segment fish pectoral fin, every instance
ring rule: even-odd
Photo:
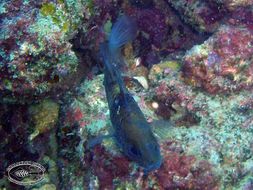
[[[112,138],[115,136],[108,134],[110,135],[104,135],[98,136],[94,138],[90,139],[87,145],[88,150],[89,149],[92,148],[97,145],[102,143],[103,141],[104,140],[108,138]]]
[[[159,120],[153,120],[150,124],[152,132],[160,139],[165,139],[166,134],[168,134],[169,130],[171,130],[172,127],[175,126],[172,121],[161,119],[157,119]]]

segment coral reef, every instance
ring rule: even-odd
[[[212,190],[219,189],[218,181],[212,172],[212,166],[206,161],[197,161],[196,157],[192,156],[187,156],[177,151],[180,150],[180,146],[175,149],[175,142],[167,142],[162,144],[162,148],[164,153],[164,162],[160,169],[156,173],[148,178],[153,178],[154,186],[151,188],[160,189],[208,189]],[[150,188],[151,187],[144,187],[144,189]]]
[[[35,2],[29,1],[23,2],[14,0],[7,3],[1,3],[2,10],[1,15],[2,20],[1,25],[1,34],[0,39],[1,51],[0,73],[1,79],[0,83],[1,97],[1,102],[26,102],[30,99],[43,97],[55,88],[59,89],[66,77],[75,74],[78,64],[78,60],[75,54],[71,49],[71,45],[68,41],[71,36],[75,33],[83,17],[82,9],[86,6],[80,0],[74,3],[71,1],[59,2],[56,4],[52,2]],[[62,90],[67,88],[62,87]]]
[[[85,163],[86,167],[87,170],[91,170],[94,176],[98,178],[99,185],[99,189],[113,189],[113,182],[118,181],[122,181],[127,179],[130,173],[130,166],[129,168],[130,162],[123,156],[117,156],[113,155],[105,150],[104,147],[98,146],[96,146],[92,152],[92,153],[86,155]]]
[[[46,132],[42,133],[31,139],[30,138],[34,131],[31,119],[29,116],[29,110],[27,106],[23,105],[1,105],[0,114],[0,145],[1,149],[0,158],[0,173],[1,179],[0,181],[1,187],[5,187],[8,189],[21,189],[20,186],[14,183],[10,183],[7,178],[3,177],[6,175],[7,177],[6,168],[10,165],[20,161],[32,161],[41,163],[47,170],[44,181],[38,186],[52,183],[53,186],[57,186],[58,182],[58,169],[55,162],[57,153],[57,146],[55,138],[55,134],[53,130],[51,130],[51,133]]]
[[[251,190],[253,186],[253,110],[252,82],[253,70],[253,0],[210,0],[206,1],[194,0],[163,1],[153,0],[56,0],[44,0],[38,2],[27,0],[0,1],[0,48],[0,189],[117,189],[226,190]],[[121,14],[128,14],[137,22],[138,32],[135,40],[121,49],[126,61],[122,74],[125,84],[143,112],[159,142],[163,158],[163,162],[160,168],[145,175],[142,168],[136,163],[126,158],[116,144],[113,134],[103,83],[102,67],[99,51],[100,44],[106,40],[113,24]],[[43,181],[31,187],[23,187],[9,182],[6,172],[7,166],[22,160],[28,160],[40,163],[47,169]]]
[[[225,189],[234,186],[245,187],[250,185],[252,145],[251,135],[252,135],[252,96],[249,90],[243,91],[238,95],[231,95],[228,97],[221,94],[214,97],[203,92],[194,90],[191,86],[187,85],[179,68],[179,62],[175,61],[166,61],[153,66],[149,74],[149,88],[146,90],[133,91],[137,88],[130,88],[139,105],[142,109],[146,117],[154,128],[154,132],[158,135],[164,158],[164,162],[160,169],[150,174],[146,180],[141,177],[143,174],[136,164],[128,161],[124,159],[112,139],[106,139],[102,142],[100,138],[94,142],[99,144],[91,149],[85,148],[94,137],[102,136],[111,132],[109,118],[102,81],[103,76],[97,76],[89,81],[85,81],[80,89],[79,94],[67,110],[74,110],[71,115],[66,118],[66,123],[78,123],[79,128],[78,133],[84,143],[84,147],[80,146],[81,143],[77,143],[75,148],[82,152],[84,157],[83,166],[89,172],[85,175],[87,180],[84,184],[95,188],[123,188],[128,186],[134,188],[148,188],[161,189],[166,188],[197,189]],[[245,182],[239,180],[241,175],[245,176]],[[170,122],[163,122],[161,118],[170,120]],[[123,166],[112,169],[117,166],[118,162]],[[88,120],[88,115],[92,115],[92,120]],[[104,175],[100,175],[99,171],[103,171]],[[140,98],[144,93],[146,98]],[[137,182],[133,182],[137,177]],[[87,143],[86,138],[90,139]],[[83,121],[89,121],[87,124]],[[123,171],[118,174],[117,171]]]
[[[218,3],[216,4],[221,4],[229,10],[232,11],[239,8],[244,7],[252,6],[253,4],[253,2],[250,0],[208,0],[211,2]]]
[[[221,189],[231,188],[233,186],[239,186],[240,178],[240,174],[246,178],[250,176],[252,166],[250,160],[252,156],[252,142],[251,138],[252,134],[252,113],[251,109],[252,91],[247,89],[241,90],[239,94],[222,94],[213,96],[192,88],[184,83],[185,78],[182,78],[181,72],[175,71],[165,72],[166,70],[163,63],[155,66],[151,70],[149,77],[153,83],[149,86],[156,86],[153,90],[153,99],[158,103],[156,107],[156,114],[163,118],[168,119],[172,122],[175,128],[168,127],[168,129],[164,128],[165,132],[160,132],[163,139],[174,139],[183,143],[184,151],[209,161],[214,167],[217,174],[221,176],[222,185]]]
[[[164,158],[164,162],[159,170],[156,171],[143,178],[143,172],[137,170],[131,165],[129,161],[125,158],[121,156],[115,155],[106,151],[104,147],[96,146],[92,152],[86,155],[85,163],[92,172],[92,174],[96,176],[99,189],[110,189],[114,188],[119,189],[123,188],[127,184],[131,184],[132,188],[143,189],[214,189],[218,189],[218,181],[211,171],[211,166],[208,162],[204,161],[197,161],[194,156],[187,156],[178,152],[170,146],[174,143],[168,142],[162,144]]]
[[[62,122],[57,133],[58,139],[58,154],[57,161],[59,168],[59,174],[61,181],[60,179],[59,186],[57,186],[61,189],[66,190],[70,187],[75,188],[81,188],[85,186],[84,183],[84,177],[86,172],[90,172],[85,170],[82,164],[82,160],[84,155],[82,142],[80,137],[79,130],[80,129],[78,125],[74,123],[71,124],[73,125],[65,125]]]
[[[139,33],[136,40],[135,47],[138,51],[138,55],[141,59],[141,63],[149,67],[159,62],[162,58],[170,53],[180,50],[189,48],[193,46],[193,42],[198,42],[202,41],[204,37],[193,32],[191,27],[184,25],[177,14],[169,7],[167,3],[160,1],[159,3],[155,2],[155,6],[151,8],[135,8],[127,6],[124,8],[126,12],[134,18],[135,18],[140,32]]]
[[[31,122],[32,122],[34,126],[33,127],[34,132],[33,133],[30,137],[30,139],[32,139],[38,135],[49,131],[54,128],[58,119],[59,113],[59,105],[51,100],[46,100],[46,99],[36,105],[37,104],[35,104],[30,107],[29,108],[29,114],[31,118]]]
[[[205,32],[213,32],[218,28],[223,17],[225,11],[223,7],[218,4],[214,3],[211,2],[213,1],[205,1],[195,0],[191,1],[183,0],[178,1],[168,0],[168,2],[174,9],[178,11],[184,21],[192,26],[196,31]]]
[[[202,44],[196,46],[187,52],[184,58],[184,63],[182,69],[187,82],[191,84],[196,87],[200,87],[204,89],[208,92],[214,94],[221,92],[228,92],[237,91],[243,89],[247,89],[251,88],[252,84],[251,80],[252,74],[252,70],[253,36],[250,30],[246,28],[242,27],[227,26],[223,26],[211,37],[206,41]]]
[[[92,1],[92,3],[88,6],[92,16],[85,20],[86,30],[79,30],[77,35],[72,39],[72,43],[76,51],[90,51],[95,60],[98,60],[97,55],[99,44],[105,40],[108,35],[110,28],[117,18],[121,11],[128,15],[129,15],[135,19],[138,26],[139,31],[133,46],[135,53],[140,60],[141,64],[150,67],[154,64],[158,63],[159,61],[172,52],[176,52],[178,50],[184,50],[192,47],[194,43],[203,41],[206,37],[205,35],[200,35],[192,31],[191,27],[184,24],[176,13],[170,7],[167,2],[159,1],[141,2],[123,1]]]
[[[231,12],[231,15],[228,22],[232,25],[236,26],[243,25],[247,27],[251,32],[253,28],[253,5],[249,7],[238,8]]]

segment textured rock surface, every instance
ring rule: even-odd
[[[202,44],[196,46],[186,53],[184,60],[183,70],[184,76],[189,83],[196,87],[201,87],[210,93],[215,94],[219,92],[226,92],[237,91],[243,89],[251,89],[252,85],[252,77],[253,59],[252,55],[253,51],[253,35],[248,28],[231,26],[223,26],[211,37],[206,41]]]
[[[218,0],[201,1],[197,0],[186,1],[130,0],[67,0],[34,2],[27,0],[0,1],[0,48],[0,189],[60,189],[64,190],[75,189],[161,189],[226,190],[251,190],[253,186],[253,161],[253,110],[252,82],[253,70],[253,16],[252,1]],[[138,33],[135,40],[124,47],[122,53],[127,63],[123,69],[124,82],[143,112],[159,142],[164,161],[159,169],[144,176],[143,169],[123,155],[115,142],[114,138],[107,138],[113,134],[103,83],[103,70],[99,52],[100,43],[107,39],[113,24],[122,13],[132,16],[138,26]],[[6,170],[7,166],[22,160],[30,160],[42,164],[46,169],[44,181],[32,187],[22,187],[8,181]]]
[[[0,83],[1,99],[2,102],[25,102],[29,100],[42,97],[50,93],[54,89],[64,90],[64,87],[59,88],[68,77],[76,73],[78,62],[77,56],[71,49],[71,45],[68,40],[76,31],[83,17],[82,9],[86,5],[80,1],[74,2],[68,1],[55,3],[51,2],[35,2],[25,1],[27,2],[13,1],[1,3],[1,19],[2,17],[1,27],[0,46],[1,44],[0,75],[1,79]]]
[[[224,13],[225,11],[221,5],[214,3],[206,1],[194,0],[191,1],[183,0],[178,1],[168,0],[168,3],[177,11],[178,11],[181,17],[184,21],[192,26],[196,31],[203,32],[214,32],[219,26],[221,21],[224,17]]]

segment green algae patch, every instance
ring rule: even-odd
[[[65,33],[69,31],[69,25],[70,25],[65,12],[64,8],[58,7],[55,5],[51,3],[46,3],[45,5],[44,3],[40,11],[41,15],[41,18],[38,19],[45,19],[50,23],[51,21],[52,25],[50,25],[50,26],[54,25],[59,28],[60,31]]]
[[[172,70],[176,71],[180,69],[180,63],[176,61],[167,61],[163,62],[160,66],[164,69],[168,68]]]
[[[50,23],[51,22],[58,27],[59,27],[60,31],[64,33],[71,32],[73,32],[77,27],[81,21],[82,15],[81,13],[80,15],[80,10],[76,11],[76,7],[75,3],[69,2],[68,1],[66,2],[61,1],[57,3],[59,4],[49,3],[44,3],[41,8],[40,11],[40,17],[43,18],[43,17],[47,19]],[[78,4],[81,2],[75,2]]]
[[[32,139],[38,135],[42,133],[46,132],[54,128],[56,123],[58,119],[59,113],[59,105],[55,102],[51,100],[47,99],[45,100],[44,100],[38,104],[37,104],[30,106],[29,110],[29,114],[31,117],[31,121],[33,125],[34,132],[31,136],[30,138]]]
[[[8,90],[12,90],[12,82],[10,80],[6,79],[3,80],[4,87]]]
[[[93,16],[94,15],[95,7],[94,9],[94,4],[93,0],[87,0],[87,8],[88,8],[91,15]]]
[[[162,78],[163,74],[163,73],[167,73],[171,71],[179,71],[181,67],[181,66],[180,62],[173,60],[169,61],[165,61],[155,65],[153,65],[150,71],[149,78],[149,80],[153,81],[153,80],[157,81],[155,80],[160,80]]]
[[[61,31],[65,33],[66,32],[69,30],[70,25],[71,24],[67,21],[63,23]]]
[[[56,8],[54,4],[52,3],[45,3],[42,5],[41,12],[43,16],[46,16],[55,14],[56,10]]]

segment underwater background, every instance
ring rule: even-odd
[[[0,190],[107,190],[253,190],[253,28],[253,0],[247,0],[72,0],[0,0]],[[135,39],[123,47],[121,52],[125,61],[124,69],[120,70],[125,85],[141,109],[159,144],[163,161],[159,168],[145,175],[141,166],[124,155],[113,138],[101,138],[112,133],[110,114],[104,86],[103,62],[99,53],[101,43],[107,40],[113,25],[121,15],[127,15],[135,20],[138,32]],[[29,185],[21,185],[10,181],[7,167],[21,161],[32,161],[43,166],[45,170],[42,181]],[[19,181],[29,180],[28,169],[23,169]],[[91,146],[94,139],[99,139]]]

